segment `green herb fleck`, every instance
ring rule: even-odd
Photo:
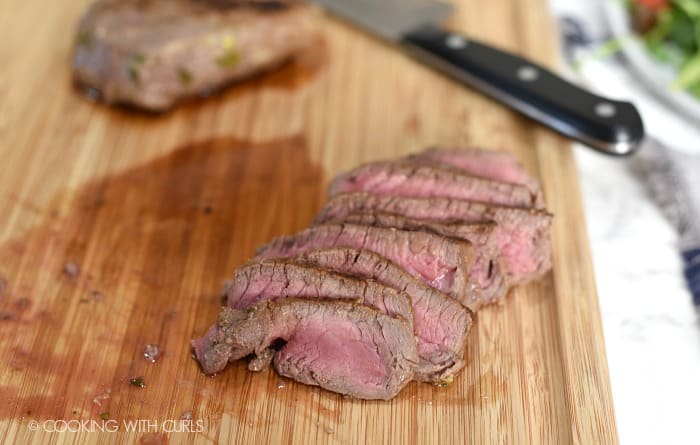
[[[84,46],[88,47],[92,44],[93,36],[91,31],[86,29],[83,29],[78,31],[76,38],[76,42],[78,46]]]
[[[144,383],[143,377],[137,377],[130,379],[131,386],[132,385],[141,388],[145,388],[146,386],[145,381]]]
[[[192,73],[186,69],[182,67],[178,69],[178,73],[180,81],[183,86],[187,86],[190,85],[193,79]]]
[[[231,68],[237,65],[240,59],[240,54],[234,49],[225,50],[227,51],[215,60],[215,61],[220,67],[225,68]]]
[[[137,83],[139,82],[140,78],[140,74],[138,68],[131,65],[128,67],[129,76],[132,82]]]
[[[105,421],[109,420],[110,419],[110,415],[109,412],[104,412],[100,414],[100,418]]]
[[[444,387],[448,386],[452,384],[454,380],[454,376],[452,375],[448,375],[438,380],[437,385],[437,386]]]
[[[130,79],[135,83],[138,83],[140,80],[140,69],[145,61],[145,55],[142,53],[136,53],[132,58],[128,66],[128,71]]]

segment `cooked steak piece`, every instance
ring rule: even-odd
[[[411,297],[414,314],[414,328],[420,362],[416,370],[416,380],[431,382],[442,385],[451,383],[454,375],[465,365],[464,354],[466,338],[472,324],[472,313],[457,301],[423,283],[392,262],[370,251],[344,248],[329,248],[306,253],[297,258],[300,261],[352,275],[374,280],[405,292]]]
[[[431,232],[447,237],[459,239],[469,242],[478,253],[484,250],[488,252],[493,252],[493,246],[497,245],[497,224],[492,222],[478,223],[469,224],[455,221],[442,222],[409,218],[396,214],[377,212],[361,212],[351,214],[340,220],[328,222],[337,223],[350,223],[406,230],[423,230]],[[464,302],[473,311],[478,310],[482,305],[496,302],[500,299],[505,297],[506,292],[482,295],[483,299]],[[483,263],[475,264],[475,269],[482,270],[489,267],[489,264],[484,264],[485,261],[491,261],[492,257],[488,254],[477,254],[475,261]]]
[[[427,230],[443,236],[465,240],[478,247],[488,245],[495,242],[496,231],[498,227],[496,223],[491,221],[467,223],[460,220],[450,220],[440,221],[424,219],[409,218],[398,214],[373,211],[362,211],[353,213],[336,220],[331,220],[326,222],[339,223],[343,222],[383,227],[392,227],[404,230]]]
[[[348,299],[371,306],[391,316],[404,318],[413,327],[413,311],[411,301],[408,295],[402,291],[384,285],[372,280],[363,280],[316,266],[283,259],[269,259],[245,264],[237,269],[228,292],[228,307],[242,309],[263,301],[272,301],[282,298],[296,297],[303,298],[323,298]]]
[[[170,108],[178,99],[189,96],[207,94],[227,84],[247,77],[280,64],[305,48],[312,39],[317,8],[299,3],[221,0],[99,0],[90,6],[79,24],[73,58],[75,79],[81,86],[96,90],[107,103],[123,103],[153,111],[160,111]]]
[[[441,236],[431,232],[420,230],[402,230],[354,224],[327,224],[310,228],[291,236],[277,238],[257,251],[258,258],[292,258],[311,251],[331,247],[343,247],[369,250],[386,258],[440,291],[444,292],[467,305],[483,301],[498,300],[506,290],[506,284],[497,258],[498,250],[496,245],[477,249],[465,241]]]
[[[368,212],[383,212],[399,214],[409,218],[441,223],[459,221],[467,223],[477,223],[493,221],[498,224],[496,237],[504,270],[509,276],[509,282],[517,284],[526,282],[540,277],[551,268],[551,250],[550,231],[552,215],[544,211],[529,209],[522,209],[444,198],[420,199],[373,195],[368,193],[351,193],[334,196],[327,202],[315,219],[316,225],[336,221],[341,221],[353,214]]]
[[[329,197],[342,193],[359,192],[363,191],[378,195],[420,198],[447,198],[460,199],[518,207],[541,207],[537,194],[532,192],[524,185],[505,183],[465,174],[452,167],[446,168],[433,165],[421,165],[414,162],[399,161],[395,162],[379,162],[363,165],[349,172],[338,175],[329,186]]]
[[[391,399],[412,379],[418,359],[415,341],[411,327],[405,320],[388,316],[368,307],[349,302],[329,300],[283,299],[273,302],[263,302],[244,310],[224,308],[213,331],[203,338],[192,342],[195,355],[206,374],[214,374],[220,371],[229,363],[251,354],[273,359],[275,368],[279,374],[309,385],[316,385],[331,391],[365,399]],[[285,342],[279,351],[271,352],[270,348],[281,342]]]
[[[435,161],[453,166],[473,175],[504,182],[526,185],[532,190],[537,192],[540,188],[538,182],[527,173],[514,157],[509,152],[471,148],[465,149],[448,149],[432,148],[408,157],[410,159]]]

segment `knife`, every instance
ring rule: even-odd
[[[644,137],[644,126],[639,113],[632,103],[614,100],[593,94],[571,83],[536,63],[488,45],[461,34],[443,29],[440,25],[454,10],[451,5],[430,0],[316,0],[324,9],[401,48],[414,58],[455,79],[474,88],[558,132],[607,154],[616,155],[628,155],[634,152]]]

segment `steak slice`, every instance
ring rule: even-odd
[[[446,237],[459,239],[469,242],[477,252],[486,251],[485,255],[480,253],[476,255],[475,261],[480,262],[473,267],[478,270],[484,270],[490,266],[486,261],[491,261],[494,248],[497,242],[497,224],[492,222],[468,224],[457,222],[441,222],[408,218],[396,214],[376,212],[360,212],[348,215],[340,221],[328,221],[335,223],[351,223],[406,230],[426,230]],[[464,302],[470,310],[475,311],[485,304],[494,303],[505,297],[506,292],[497,292],[492,294],[488,293],[482,294],[482,299]]]
[[[397,162],[379,162],[363,165],[349,172],[338,175],[332,182],[329,188],[329,196],[353,192],[368,192],[372,194],[416,198],[450,198],[527,208],[535,206],[541,207],[537,194],[533,193],[525,186],[518,184],[504,183],[466,174],[452,167],[445,168],[434,165],[423,165],[413,162],[399,161]]]
[[[344,224],[325,224],[309,228],[292,236],[278,238],[261,248],[257,253],[258,259],[271,258],[291,258],[315,250],[332,247],[341,247],[370,250],[386,258],[440,291],[444,292],[466,305],[479,301],[498,300],[507,288],[497,259],[498,253],[497,248],[494,244],[490,249],[476,249],[470,244],[462,240],[444,237],[424,230],[401,230],[363,225]]]
[[[420,361],[416,370],[415,379],[443,385],[451,382],[455,374],[465,365],[464,352],[467,335],[472,325],[472,312],[455,300],[420,281],[392,262],[370,251],[344,248],[330,248],[306,253],[297,258],[300,261],[335,270],[352,275],[374,280],[405,292],[411,297],[414,316],[414,331],[417,342],[417,348]]]
[[[328,390],[364,399],[391,399],[412,379],[418,358],[412,329],[405,320],[388,316],[366,306],[344,301],[296,299],[292,298],[269,302],[263,302],[244,310],[224,308],[212,332],[203,338],[192,342],[195,355],[206,374],[214,374],[221,371],[227,364],[251,354],[265,358],[272,357],[277,373],[302,383],[319,386]],[[286,342],[278,352],[270,349],[279,342]]]
[[[486,150],[473,148],[459,149],[451,149],[432,148],[408,157],[416,161],[426,160],[443,163],[460,169],[470,174],[498,181],[525,185],[535,192],[540,190],[538,182],[525,171],[512,154],[504,151]]]
[[[410,299],[406,293],[371,280],[363,280],[316,266],[282,259],[270,259],[245,264],[237,269],[228,292],[228,306],[237,309],[243,309],[263,301],[272,301],[282,298],[294,297],[303,298],[351,299],[359,303],[369,305],[388,315],[403,318],[413,327],[413,311]]]
[[[73,57],[74,76],[78,84],[97,91],[105,102],[127,104],[153,111],[164,111],[183,97],[207,94],[227,84],[250,76],[280,64],[308,46],[313,35],[317,13],[316,8],[298,3],[213,0],[98,0],[90,6],[79,23]]]
[[[496,237],[504,270],[508,275],[510,284],[520,284],[539,278],[551,268],[551,250],[550,231],[552,214],[539,210],[514,208],[446,198],[421,199],[386,196],[377,196],[367,193],[350,193],[335,196],[326,203],[314,220],[316,224],[324,224],[334,221],[341,221],[353,214],[367,212],[384,212],[402,215],[409,218],[441,223],[459,221],[466,223],[478,223],[492,221],[498,224]]]
[[[330,220],[326,222],[339,223],[343,222],[383,227],[392,227],[405,230],[427,230],[443,236],[465,240],[478,247],[486,246],[494,242],[498,225],[493,221],[466,223],[460,220],[449,220],[441,221],[411,218],[399,214],[371,211],[361,211],[352,213],[338,220]]]

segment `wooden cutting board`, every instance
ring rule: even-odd
[[[58,442],[227,443],[399,443],[403,444],[504,443],[615,443],[617,438],[598,306],[575,167],[568,141],[412,61],[393,49],[331,18],[324,20],[319,44],[297,63],[209,99],[190,102],[168,115],[150,116],[91,103],[72,88],[69,61],[74,25],[88,1],[1,0],[5,14],[0,17],[0,61],[0,275],[3,285],[0,308],[0,443]],[[213,323],[219,310],[222,282],[263,243],[275,236],[304,228],[323,201],[325,184],[332,175],[362,162],[405,154],[432,145],[473,145],[511,150],[543,184],[548,209],[554,213],[554,270],[539,282],[513,290],[505,305],[482,310],[468,343],[469,365],[448,389],[412,383],[392,402],[368,402],[349,399],[279,377],[273,372],[249,373],[242,362],[213,378],[205,377],[191,358],[188,341]],[[460,1],[450,26],[551,66],[556,42],[545,0]],[[78,425],[42,422],[56,419],[99,421],[107,417],[121,432],[99,432],[95,423],[79,433],[42,431]],[[166,433],[190,413],[197,433]],[[142,357],[145,344],[159,344],[163,355],[153,364]],[[134,387],[128,380],[142,376],[146,388]],[[126,432],[126,421],[138,421],[137,432]]]

